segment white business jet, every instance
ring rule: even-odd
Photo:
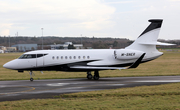
[[[4,68],[13,69],[11,70],[16,70],[19,72],[29,71],[30,77],[30,81],[33,81],[32,75],[34,70],[35,71],[57,71],[78,72],[87,72],[87,78],[90,79],[98,80],[99,78],[99,71],[102,70],[111,70],[120,69],[118,70],[125,69],[136,68],[141,63],[147,62],[155,59],[164,54],[156,49],[156,45],[175,45],[173,44],[172,44],[157,42],[157,40],[162,23],[163,20],[159,19],[152,19],[148,21],[151,22],[151,23],[135,41],[129,46],[124,49],[95,49],[87,50],[89,49],[81,50],[40,50],[28,52],[25,53],[17,59],[11,61],[3,65]],[[94,71],[94,76],[92,76],[91,71]]]

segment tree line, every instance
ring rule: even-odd
[[[7,36],[9,37],[4,36],[0,36],[0,46],[4,46],[8,47],[17,44],[38,44],[40,47],[42,44],[42,40],[43,42],[43,44],[47,46],[47,45],[60,44],[64,44],[64,42],[72,42],[74,44],[80,44],[82,43],[84,48],[104,49],[112,48],[116,49],[120,48],[124,48],[132,43],[133,43],[133,41],[125,38],[111,38],[109,37],[105,38],[87,37],[61,37],[53,36],[35,37],[31,37],[23,36],[13,37]],[[176,46],[172,46],[168,47],[168,48],[179,48],[180,46],[180,40],[167,40],[159,39],[158,41],[170,43],[177,44]],[[163,46],[159,46],[162,48],[167,48],[167,47]]]

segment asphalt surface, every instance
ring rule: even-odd
[[[169,83],[180,82],[180,76],[150,76],[148,77],[125,77],[105,78],[101,78],[98,80],[90,80],[83,78],[85,79],[61,79],[41,80],[35,80],[32,82],[28,81],[30,80],[10,81],[0,81],[0,101],[8,101],[26,99],[38,99],[53,98],[53,96],[54,96],[66,93],[70,93],[88,91],[102,90],[109,89],[114,89],[118,88],[131,87],[147,85],[156,85]]]

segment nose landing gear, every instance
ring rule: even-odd
[[[29,73],[31,78],[30,79],[31,83],[34,79],[32,77],[36,75],[31,71]]]

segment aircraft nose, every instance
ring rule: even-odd
[[[4,68],[8,68],[8,64],[6,62],[3,66]]]
[[[9,62],[8,62],[3,65],[4,68],[11,69],[15,69],[16,64],[17,65],[15,61],[14,60]]]
[[[11,69],[12,67],[11,63],[9,61],[7,64],[6,62],[3,66],[4,68]]]

